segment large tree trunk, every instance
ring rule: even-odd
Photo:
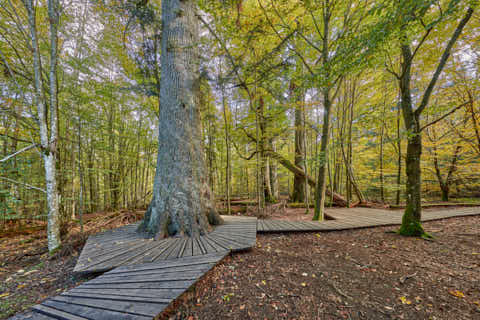
[[[159,142],[156,173],[154,183],[153,198],[139,229],[158,238],[177,235],[195,236],[208,232],[209,224],[217,224],[222,221],[215,209],[211,193],[208,185],[201,140],[201,129],[200,112],[198,104],[199,77],[197,48],[198,42],[198,24],[195,16],[196,2],[192,0],[164,0],[162,4],[162,32],[161,57],[162,73],[160,87]]]

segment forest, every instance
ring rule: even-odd
[[[73,238],[77,249],[91,232],[140,220],[147,209],[141,228],[157,239],[179,234],[193,236],[204,232],[203,222],[181,220],[207,210],[209,224],[222,223],[217,213],[266,219],[294,208],[303,221],[322,221],[331,219],[328,208],[374,208],[402,210],[403,220],[396,233],[428,239],[436,235],[422,227],[422,208],[480,205],[480,11],[478,0],[225,0],[219,1],[161,0],[0,0],[0,234],[6,239],[39,232],[48,255],[69,255]],[[162,210],[174,212],[162,218]],[[180,193],[178,200],[168,198]]]
[[[228,198],[250,198],[263,208],[284,198],[296,203],[314,203],[317,177],[331,193],[323,200],[327,206],[340,202],[344,207],[366,202],[400,205],[406,202],[406,158],[409,133],[402,114],[400,81],[408,68],[412,104],[417,105],[431,83],[433,74],[437,77],[425,109],[419,117],[422,130],[421,183],[422,201],[449,201],[467,202],[479,195],[480,136],[479,117],[479,13],[471,14],[450,50],[448,58],[438,71],[440,60],[461,19],[467,16],[468,5],[458,1],[428,1],[410,9],[413,16],[402,31],[390,21],[391,2],[329,1],[327,13],[321,5],[299,1],[242,1],[202,3],[200,65],[199,96],[201,108],[202,134],[210,188],[226,210]],[[25,220],[34,223],[47,218],[46,175],[39,146],[43,145],[40,121],[45,122],[47,142],[55,145],[56,193],[60,224],[80,223],[83,214],[123,209],[145,208],[150,201],[156,164],[160,73],[160,2],[152,1],[141,7],[130,1],[73,1],[58,8],[56,30],[49,30],[47,23],[50,14],[45,4],[37,3],[35,25],[31,25],[27,2],[5,0],[1,8],[1,155],[0,209],[3,229],[20,227]],[[398,39],[405,32],[412,57],[406,66]],[[37,93],[44,101],[45,115],[31,103]],[[38,57],[33,56],[30,27],[37,35]],[[37,80],[32,67],[37,58],[40,71]],[[55,88],[50,85],[53,71]]]

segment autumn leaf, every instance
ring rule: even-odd
[[[1,298],[9,296],[9,293],[2,293],[4,294],[0,294],[0,298]]]
[[[449,293],[454,296],[460,298],[464,298],[465,296],[463,292],[456,290],[450,290]]]
[[[412,302],[409,300],[404,296],[403,296],[399,298],[403,305],[404,304],[410,305]]]

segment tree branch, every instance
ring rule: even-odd
[[[22,153],[38,146],[37,144],[33,144],[31,145],[26,147],[6,157],[2,159],[0,159],[0,163],[5,162],[21,153]]]
[[[31,189],[43,192],[43,193],[47,193],[46,192],[45,190],[28,184],[16,181],[8,178],[2,177],[0,177],[0,179],[16,184],[21,185],[27,188],[27,189]]]
[[[472,103],[472,101],[468,101],[464,103],[458,106],[457,106],[439,118],[438,118],[435,120],[434,120],[420,128],[420,131],[422,131],[426,128],[444,119],[458,110],[468,104]]]
[[[450,55],[452,49],[454,45],[459,37],[465,26],[468,22],[473,14],[474,10],[471,7],[467,9],[466,15],[462,19],[455,30],[444,51],[442,55],[439,63],[429,84],[423,96],[420,104],[417,110],[415,110],[415,113],[418,117],[423,111],[427,105],[434,88],[445,65]]]

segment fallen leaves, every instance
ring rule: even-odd
[[[409,300],[404,296],[403,296],[399,298],[403,305],[404,304],[410,305],[412,302]]]
[[[450,294],[453,296],[460,298],[464,298],[465,297],[464,293],[458,290],[450,290],[449,293]]]

